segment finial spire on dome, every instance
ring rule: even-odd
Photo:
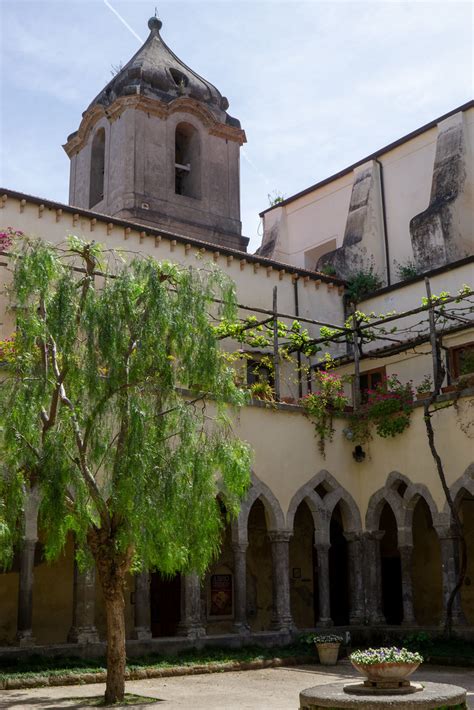
[[[159,19],[158,14],[157,8],[155,5],[155,12],[154,16],[150,18],[148,22],[148,26],[151,31],[155,31],[159,32],[160,28],[161,29],[163,22]]]

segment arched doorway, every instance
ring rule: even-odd
[[[469,624],[474,624],[474,496],[465,493],[462,497],[459,508],[460,516],[462,521],[467,547],[467,569],[464,584],[461,589],[461,601],[464,613]]]
[[[334,509],[331,517],[330,526],[329,573],[330,583],[330,603],[331,617],[335,625],[345,625],[349,623],[349,578],[347,541],[344,536],[343,517],[339,503]]]
[[[178,574],[171,577],[156,572],[151,574],[150,579],[150,611],[151,631],[153,637],[167,637],[176,635],[181,617],[181,576]]]
[[[380,543],[382,590],[382,609],[388,625],[400,625],[403,619],[402,585],[400,553],[398,547],[398,538],[396,518],[389,504],[385,503],[380,516],[379,528],[384,534]]]
[[[247,619],[252,631],[262,631],[270,628],[272,613],[272,554],[270,542],[268,537],[265,510],[262,500],[258,498],[253,504],[248,517],[247,580]]]
[[[221,543],[219,556],[211,565],[206,575],[202,594],[205,598],[206,618],[207,622],[206,627],[208,634],[223,634],[232,632],[234,616],[234,592],[235,588],[234,571],[234,557],[233,553],[231,527],[228,521],[227,510],[224,502],[220,496],[218,502],[222,522]]]
[[[290,594],[291,612],[294,623],[299,628],[310,628],[316,626],[315,621],[318,617],[318,610],[319,602],[318,595],[316,554],[314,546],[314,524],[311,512],[306,502],[302,501],[296,511],[294,518],[293,536],[290,540],[289,554],[290,558]]]
[[[439,623],[442,615],[442,583],[441,556],[439,540],[433,525],[431,512],[425,500],[421,497],[416,504],[413,514],[413,520],[412,525],[413,539],[412,575],[414,612],[417,623],[421,625],[435,625]]]

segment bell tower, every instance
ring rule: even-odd
[[[83,114],[79,129],[69,136],[64,148],[71,161],[69,203],[75,206],[245,251],[249,240],[241,235],[240,206],[240,148],[247,139],[239,121],[227,114],[229,102],[217,89],[182,62],[163,41],[160,32],[163,23],[153,16],[148,23],[150,34],[141,48],[96,97]]]

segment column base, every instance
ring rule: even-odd
[[[142,641],[146,641],[152,639],[152,634],[150,629],[145,627],[135,627],[132,633],[132,639]]]
[[[364,624],[364,616],[362,612],[361,613],[350,615],[349,620],[349,624],[352,626],[359,626]]]
[[[89,627],[72,627],[68,635],[67,639],[69,643],[88,644],[99,643],[100,641],[98,633],[94,625]]]
[[[411,619],[403,619],[401,625],[403,627],[410,627],[417,626],[417,623],[415,618]]]
[[[285,618],[275,619],[271,621],[271,625],[270,626],[271,630],[276,631],[290,633],[296,629],[295,625],[291,617],[287,617]]]
[[[452,625],[456,627],[463,626],[467,625],[467,621],[465,616],[463,612],[459,612],[457,613],[453,613],[452,618]],[[443,617],[440,623],[440,627],[444,628],[446,622],[446,618],[444,617]]]
[[[241,635],[249,635],[251,632],[250,628],[247,624],[243,623],[234,623],[232,628],[234,633]]]
[[[19,631],[16,636],[17,645],[21,647],[25,647],[34,646],[36,642],[36,640],[31,631]]]
[[[206,636],[206,630],[204,626],[200,625],[191,625],[188,624],[184,625],[179,625],[177,631],[178,635],[183,636],[189,638],[202,638]]]

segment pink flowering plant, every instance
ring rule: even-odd
[[[335,373],[327,370],[320,370],[315,373],[315,391],[302,398],[300,402],[309,418],[313,421],[319,441],[318,442],[319,449],[323,457],[325,457],[325,447],[326,441],[332,441],[334,430],[333,419],[338,413],[342,413],[348,404],[348,400],[343,390],[344,379]]]
[[[11,227],[7,227],[7,228],[0,231],[0,251],[7,251],[12,245],[16,237],[17,238],[23,236],[23,232],[19,230],[16,230]]]
[[[414,395],[411,381],[403,385],[395,373],[394,374],[386,378],[373,389],[367,391],[368,400],[365,406],[365,412],[368,420],[374,424],[378,435],[384,438],[393,437],[403,432],[410,424]]]

